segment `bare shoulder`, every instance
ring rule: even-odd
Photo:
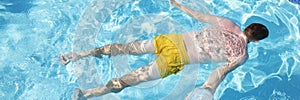
[[[232,63],[237,65],[241,65],[241,64],[245,63],[248,58],[248,55],[246,51],[244,52],[242,52],[241,55],[237,56],[235,56],[229,57],[228,61]]]
[[[239,26],[229,19],[221,17],[218,21],[220,22],[216,25],[219,27],[223,30],[233,32],[234,33],[238,33],[242,32]]]

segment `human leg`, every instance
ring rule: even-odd
[[[86,98],[90,98],[92,97],[104,95],[113,92],[113,93],[117,93],[119,92],[123,89],[127,87],[136,85],[140,83],[149,81],[161,78],[157,68],[156,62],[153,62],[146,66],[139,68],[132,72],[119,78],[115,78],[110,80],[106,85],[102,87],[98,87],[86,90],[83,90],[81,94]]]
[[[112,44],[106,45],[101,47],[86,51],[82,52],[73,53],[63,54],[59,55],[59,59],[61,60],[61,64],[65,65],[69,63],[71,61],[76,61],[84,57],[90,56],[91,55],[100,58],[104,55],[114,56],[122,54],[129,54],[134,55],[150,53],[154,53],[155,49],[154,47],[153,40],[151,39],[147,40],[145,40],[132,42],[127,44]]]
[[[141,54],[150,53],[154,53],[155,49],[154,46],[153,41],[152,39],[148,39],[150,40],[137,41],[126,44],[111,44],[98,48],[96,48],[92,54],[92,55],[97,57],[98,56],[105,55],[114,56],[122,54],[138,55]]]

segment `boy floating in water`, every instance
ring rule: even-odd
[[[65,65],[71,61],[75,61],[83,57],[89,56],[93,56],[101,58],[102,55],[107,55],[114,56],[122,54],[131,54],[135,55],[149,53],[155,53],[158,57],[155,61],[130,73],[119,78],[112,79],[104,86],[85,90],[75,89],[80,94],[74,99],[84,98],[88,98],[96,96],[100,96],[112,92],[116,93],[127,87],[139,84],[140,83],[157,79],[164,78],[172,74],[176,74],[183,69],[184,65],[198,63],[203,64],[212,62],[217,63],[225,62],[224,64],[215,69],[215,70],[208,78],[201,88],[197,88],[193,91],[200,92],[205,92],[208,94],[196,95],[191,93],[185,98],[189,99],[195,96],[199,99],[203,98],[206,99],[211,99],[218,86],[229,72],[235,69],[246,61],[248,57],[247,50],[247,44],[251,42],[256,42],[265,38],[268,36],[268,29],[263,25],[258,23],[254,23],[246,27],[245,31],[241,31],[241,28],[228,19],[222,17],[201,13],[179,4],[173,0],[170,0],[170,4],[176,7],[199,21],[211,24],[211,26],[198,31],[183,33],[185,34],[166,34],[160,35],[152,39],[132,42],[127,44],[111,44],[98,48],[84,52],[64,54],[60,55],[61,63]],[[203,96],[209,96],[207,98]]]

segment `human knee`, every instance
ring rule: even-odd
[[[110,89],[111,91],[112,92],[117,93],[121,91],[123,89],[128,86],[126,83],[121,80],[117,78],[113,78],[115,79],[111,79],[107,84],[106,87]]]
[[[114,46],[117,44],[110,44],[103,46],[95,49],[92,53],[92,54],[97,55],[102,55],[100,54],[108,55],[112,55],[112,49],[114,49]]]

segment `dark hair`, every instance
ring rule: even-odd
[[[246,27],[244,31],[244,32],[249,39],[260,40],[264,39],[264,38],[268,37],[269,33],[268,29],[263,24],[257,23],[252,23],[252,24]]]

